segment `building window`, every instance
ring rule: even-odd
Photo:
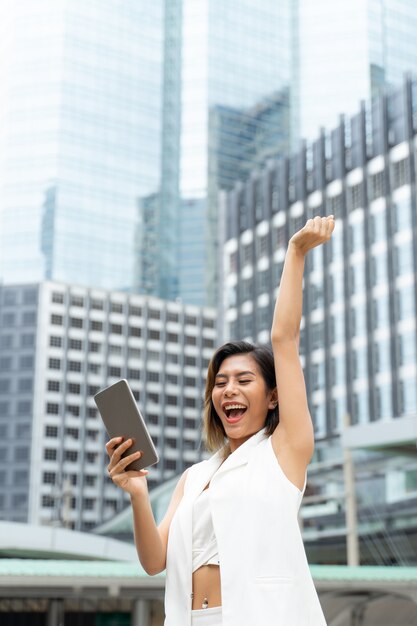
[[[81,393],[81,385],[77,383],[68,383],[68,392],[71,394],[80,395]]]
[[[62,315],[52,314],[51,317],[51,324],[54,325],[62,326],[63,324],[63,317]]]
[[[24,333],[26,334],[22,334],[20,342],[21,347],[25,348],[29,348],[34,346],[35,342],[35,337],[33,333]]]
[[[268,235],[261,235],[263,236],[259,236],[257,241],[258,245],[258,258],[260,257],[267,256],[268,254]]]
[[[32,406],[31,401],[25,400],[19,400],[17,403],[17,414],[20,416],[28,416],[30,415],[32,410]]]
[[[159,382],[160,377],[158,372],[151,371],[147,371],[147,381],[150,382]]]
[[[46,448],[44,451],[44,458],[45,460],[49,460],[56,461],[57,459],[57,451],[56,449]]]
[[[11,335],[4,335],[0,337],[0,348],[7,349],[11,349],[13,346],[13,336]]]
[[[52,296],[51,299],[53,303],[62,304],[64,303],[64,294],[60,292],[52,292]]]
[[[78,452],[74,450],[66,450],[64,456],[64,460],[67,461],[72,462],[76,462],[78,458]]]
[[[70,360],[68,366],[69,371],[76,372],[81,372],[81,368],[82,366],[81,362]]]
[[[393,182],[393,188],[398,188],[409,183],[410,182],[409,169],[409,162],[408,158],[406,158],[392,164]]]
[[[121,368],[116,366],[109,366],[108,369],[108,376],[113,377],[121,377]]]
[[[23,313],[22,318],[22,322],[24,326],[28,326],[33,325],[36,323],[36,312],[32,311],[28,311]]]
[[[54,472],[44,472],[43,475],[43,484],[48,484],[55,485],[56,483],[56,473]]]
[[[84,498],[83,501],[83,508],[86,510],[92,510],[95,508],[96,500],[93,498]]]
[[[61,369],[61,360],[59,359],[54,358],[50,358],[48,362],[49,369],[53,369],[57,370]]]
[[[79,431],[77,428],[73,428],[67,427],[65,430],[65,434],[66,436],[76,440],[78,440],[79,436]]]
[[[168,311],[167,316],[167,321],[170,322],[178,323],[179,321],[179,317],[178,313],[170,311]]]
[[[77,339],[70,339],[69,342],[69,348],[73,350],[81,351],[83,348],[83,343],[81,340]]]
[[[90,330],[95,331],[103,331],[103,322],[96,320],[90,320]]]
[[[361,183],[351,187],[347,186],[347,193],[348,207],[350,211],[352,211],[363,206],[363,184]]]
[[[57,438],[58,436],[58,426],[46,425],[45,430],[45,436],[48,437]]]
[[[66,412],[75,417],[79,417],[80,415],[80,406],[76,405],[67,405],[66,408]]]
[[[47,390],[49,391],[58,392],[60,391],[60,382],[55,380],[48,380],[47,386]]]
[[[96,310],[100,310],[100,311],[104,310],[104,303],[102,300],[96,299],[92,299],[91,302],[91,309]]]
[[[384,196],[385,192],[385,184],[384,173],[385,172],[381,171],[369,177],[369,184],[368,188],[369,200],[371,201],[377,198]]]
[[[141,357],[141,350],[138,348],[133,348],[129,347],[128,350],[128,357],[131,358],[136,359],[140,359]]]
[[[139,317],[143,316],[142,315],[142,308],[138,306],[130,305],[129,308],[129,315]]]
[[[229,273],[236,273],[237,271],[237,252],[235,251],[229,255]]]
[[[112,323],[114,324],[110,324],[110,333],[114,334],[118,334],[121,335],[123,331],[123,329],[122,325]]]
[[[21,370],[25,370],[32,369],[33,367],[33,356],[31,355],[24,355],[20,357],[19,362],[19,366]]]
[[[129,368],[131,369],[128,369],[128,378],[134,380],[140,380],[140,371],[141,370]]]
[[[84,298],[80,296],[72,295],[71,298],[70,302],[71,306],[83,308],[81,307],[84,307]]]
[[[63,340],[62,337],[56,336],[51,336],[50,339],[50,346],[53,347],[62,347]]]
[[[153,309],[149,309],[148,312],[148,318],[151,319],[156,320],[160,320],[161,318],[161,313],[159,310]]]
[[[242,246],[242,266],[249,265],[252,261],[252,244],[247,244]]]
[[[160,340],[160,331],[155,330],[151,329],[152,330],[149,330],[148,338],[152,340]]]
[[[46,410],[47,414],[56,415],[60,414],[59,413],[59,404],[57,403],[47,403],[46,408]]]
[[[18,390],[23,393],[27,393],[32,391],[33,382],[34,381],[30,378],[26,379],[20,379],[19,382],[18,386]]]
[[[49,495],[43,495],[41,501],[43,509],[44,508],[54,508],[55,504],[55,501],[53,497]]]

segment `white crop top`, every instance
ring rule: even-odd
[[[217,542],[214,531],[210,507],[209,494],[209,489],[205,489],[197,498],[194,503],[193,512],[192,558],[192,572],[204,565],[219,565]]]

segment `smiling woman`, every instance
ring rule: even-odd
[[[241,443],[265,426],[267,435],[272,435],[279,421],[277,397],[273,355],[270,349],[265,346],[255,346],[243,341],[225,344],[215,353],[209,365],[206,384],[204,423],[204,430],[206,443],[208,450],[217,451],[222,445],[225,456],[236,449]],[[228,427],[239,424],[239,429]],[[239,408],[232,408],[236,403]]]
[[[325,626],[325,620],[308,566],[297,518],[306,483],[306,471],[313,452],[314,432],[308,407],[303,373],[298,352],[299,335],[302,307],[302,285],[305,257],[309,250],[329,240],[334,228],[333,216],[311,220],[291,238],[287,252],[271,332],[272,348],[255,346],[246,342],[230,342],[218,349],[209,364],[205,397],[204,429],[207,448],[215,453],[208,460],[195,464],[184,473],[178,483],[163,521],[156,527],[149,502],[145,472],[125,471],[126,466],[137,456],[121,457],[132,443],[113,438],[107,445],[110,477],[131,495],[136,545],[142,566],[151,575],[166,569],[165,626],[278,626]]]

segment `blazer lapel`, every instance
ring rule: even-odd
[[[220,474],[247,463],[253,449],[265,436],[265,428],[255,434],[237,448],[225,461],[218,469],[217,474]]]

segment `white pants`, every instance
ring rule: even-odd
[[[192,626],[222,626],[222,611],[221,607],[215,607],[204,609],[192,610]]]

